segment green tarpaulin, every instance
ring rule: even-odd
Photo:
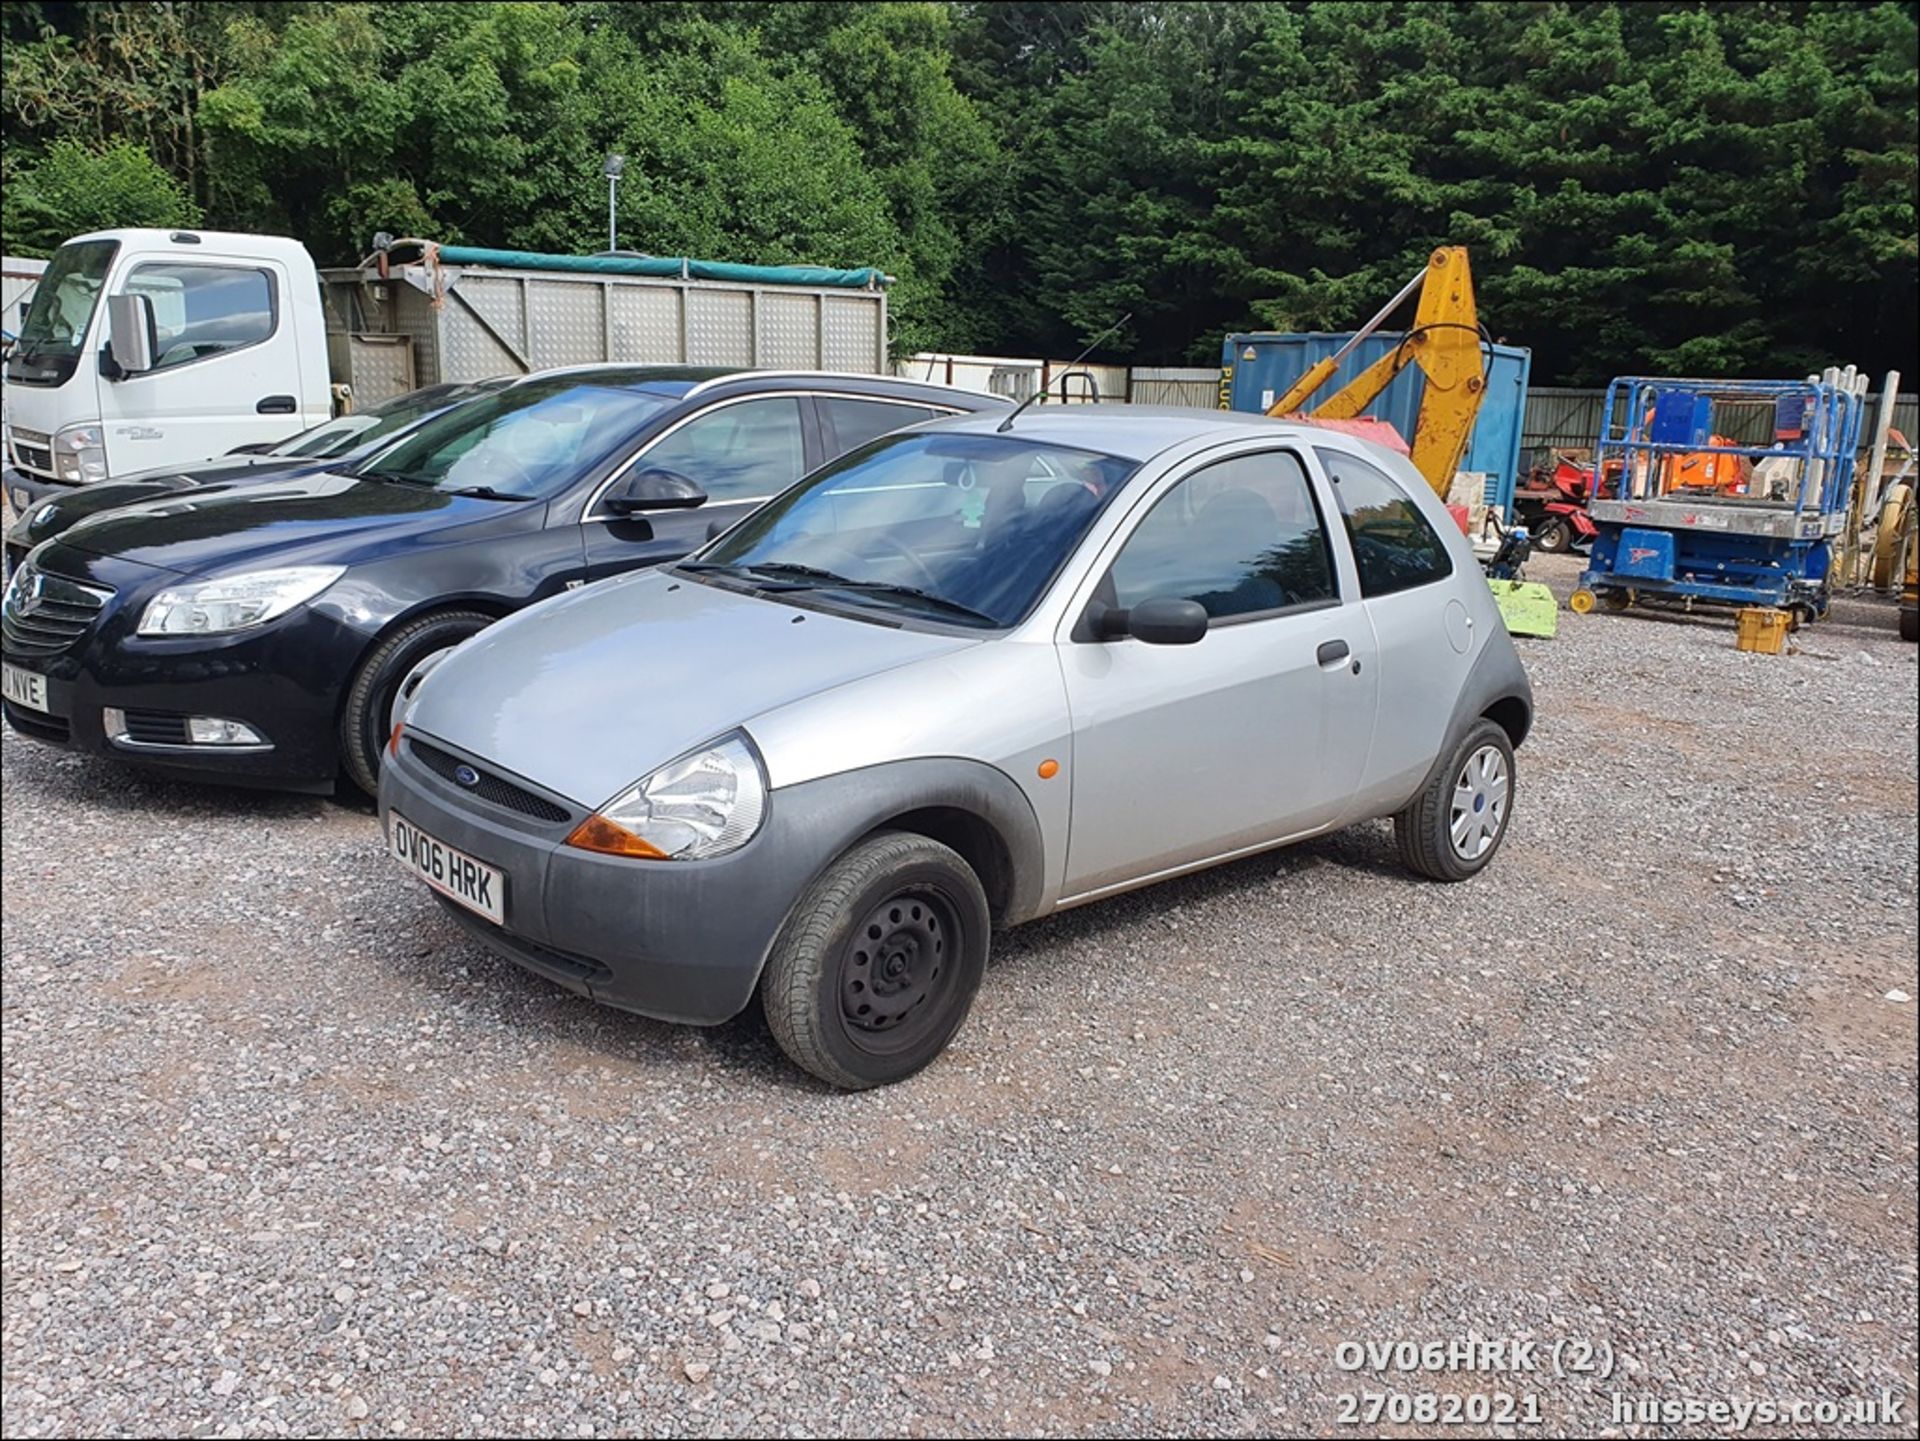
[[[681,258],[602,255],[580,257],[452,245],[439,246],[436,258],[444,264],[587,273],[636,275],[759,284],[865,289],[887,285],[891,279],[876,268],[849,270],[804,265],[762,266]]]

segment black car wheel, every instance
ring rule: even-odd
[[[945,845],[917,835],[885,831],[856,844],[815,881],[797,903],[770,955],[761,986],[762,1007],[777,1042],[796,1065],[843,1089],[862,1089],[898,1081],[922,1069],[944,1049],[967,1015],[985,969],[991,920],[983,887],[963,858]]]
[[[405,624],[381,642],[362,663],[347,692],[339,727],[339,744],[343,766],[355,784],[371,796],[377,791],[379,769],[391,732],[393,712],[402,685],[428,662],[492,623],[492,617],[475,611],[446,611],[419,617]]]

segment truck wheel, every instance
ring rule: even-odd
[[[380,765],[391,731],[393,709],[402,687],[412,674],[491,623],[493,617],[475,611],[449,611],[430,614],[408,622],[382,641],[362,663],[348,690],[339,726],[338,742],[343,765],[354,784],[371,796],[377,792]]]
[[[1533,548],[1544,553],[1560,553],[1569,550],[1572,544],[1572,529],[1565,520],[1557,516],[1550,516],[1541,523],[1537,531],[1531,532]]]
[[[1899,633],[1902,639],[1909,642],[1920,641],[1920,610],[1912,606],[1905,606],[1900,609],[1898,619]]]
[[[1480,872],[1496,854],[1509,825],[1514,794],[1515,759],[1510,739],[1499,725],[1483,718],[1470,728],[1418,796],[1393,818],[1401,862],[1418,874],[1438,881],[1461,882]]]
[[[991,923],[985,893],[976,875],[960,855],[936,841],[903,832],[880,832],[858,843],[832,864],[801,896],[775,943],[760,984],[763,1011],[780,1048],[799,1066],[840,1089],[864,1089],[901,1080],[923,1068],[944,1049],[967,1015],[985,969]]]

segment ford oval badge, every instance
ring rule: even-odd
[[[480,779],[480,773],[474,768],[465,764],[459,764],[454,771],[454,779],[464,787],[471,788],[477,786]]]

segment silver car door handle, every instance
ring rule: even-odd
[[[1336,639],[1323,642],[1318,646],[1317,659],[1320,666],[1331,668],[1343,662],[1350,656],[1350,648],[1344,640]]]

